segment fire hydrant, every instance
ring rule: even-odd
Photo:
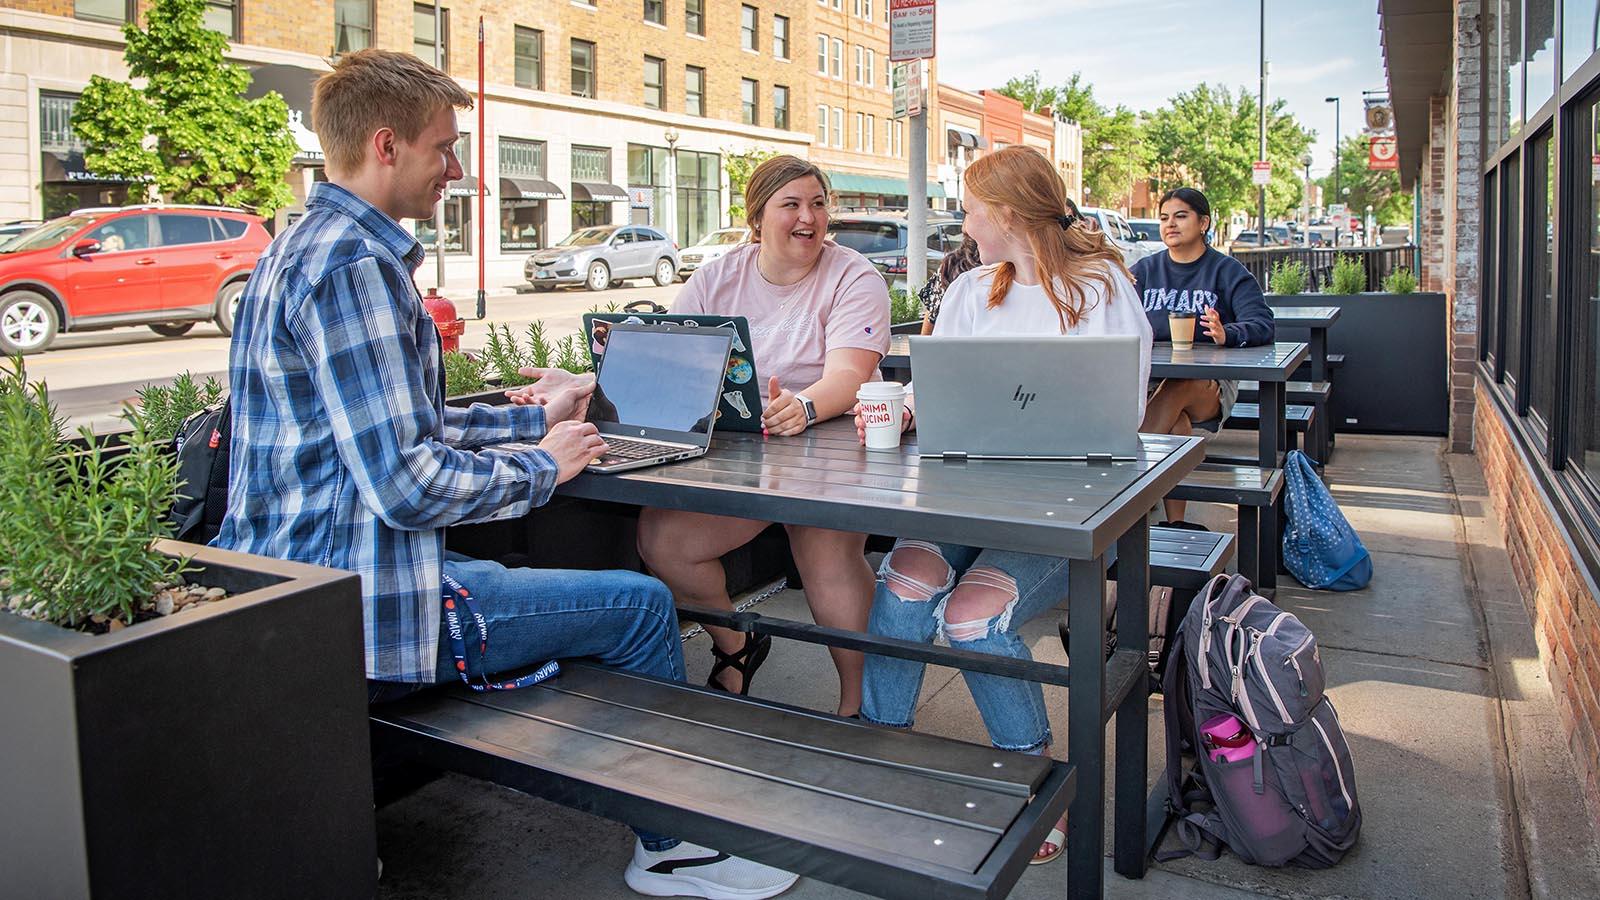
[[[457,316],[456,307],[452,301],[439,295],[436,288],[429,288],[423,300],[423,304],[436,326],[441,338],[443,352],[455,352],[459,350],[459,340],[465,329],[465,320]]]

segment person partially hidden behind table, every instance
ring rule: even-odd
[[[1258,282],[1241,263],[1207,245],[1206,234],[1211,225],[1211,207],[1203,193],[1187,186],[1166,191],[1159,202],[1160,232],[1166,251],[1139,260],[1131,269],[1156,341],[1171,341],[1169,315],[1175,312],[1196,315],[1194,339],[1228,347],[1245,347],[1269,344],[1275,340],[1275,324]],[[1239,392],[1238,382],[1203,379],[1164,379],[1148,400],[1141,431],[1146,433],[1188,435],[1196,428],[1215,432],[1230,413]],[[1184,521],[1185,502],[1168,499],[1164,502],[1168,520],[1163,525],[1200,528]]]
[[[956,278],[944,295],[933,336],[1133,335],[1140,338],[1140,378],[1148,379],[1152,335],[1121,257],[1102,232],[1085,227],[1085,219],[1069,210],[1064,183],[1046,158],[1031,148],[1013,146],[983,156],[966,171],[963,231],[976,242],[985,264]],[[1068,561],[1048,556],[901,538],[881,564],[870,619],[871,633],[910,641],[931,642],[940,634],[955,648],[1028,660],[1032,655],[1017,633],[1024,624],[1060,603],[1068,591]],[[999,749],[1044,754],[1052,741],[1040,684],[968,671],[962,673],[994,744]],[[894,727],[911,727],[926,665],[920,662],[869,654],[865,668],[862,719]],[[1061,854],[1065,841],[1064,819],[1051,831],[1031,862],[1047,863]],[[914,429],[916,405],[940,399],[908,394],[901,429]],[[1139,420],[1143,409],[1127,409],[1129,427]],[[858,411],[856,427],[864,442],[864,428]],[[1093,384],[1072,386],[1090,392]]]
[[[673,313],[747,317],[757,373],[767,380],[762,424],[770,436],[788,436],[852,410],[859,385],[873,378],[889,343],[889,300],[884,278],[863,256],[826,238],[829,220],[829,185],[823,172],[813,164],[789,155],[764,161],[752,174],[744,193],[752,232],[749,242],[698,269],[674,302]],[[732,611],[720,556],[751,541],[769,525],[766,521],[648,508],[639,517],[638,547],[647,568],[666,582],[679,602]],[[786,532],[814,619],[821,626],[864,631],[874,578],[863,554],[866,535],[817,527],[789,525]],[[743,693],[770,650],[770,638],[710,626],[715,661],[709,686]],[[839,714],[852,715],[860,708],[861,654],[830,647],[840,684]]]
[[[453,79],[409,54],[367,49],[344,56],[314,87],[312,118],[326,156],[327,181],[312,186],[305,217],[277,237],[257,264],[240,299],[229,363],[233,425],[228,511],[215,546],[353,571],[361,580],[366,674],[374,703],[430,685],[465,680],[478,684],[554,659],[585,657],[629,671],[680,681],[684,674],[675,609],[663,584],[637,572],[518,569],[444,552],[444,528],[457,523],[536,506],[608,449],[593,425],[582,421],[594,380],[546,370],[524,369],[538,384],[509,393],[512,406],[474,405],[467,411],[443,406],[439,335],[411,279],[424,250],[399,220],[428,218],[449,182],[461,177],[456,110],[473,104]],[[624,879],[634,890],[654,896],[771,897],[792,886],[797,876],[668,837],[640,832]],[[538,448],[520,453],[475,449],[502,441],[538,441]],[[466,606],[459,640],[451,641],[444,621]]]

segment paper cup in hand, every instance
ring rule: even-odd
[[[905,397],[906,393],[904,385],[894,382],[868,382],[861,385],[857,393],[865,434],[865,444],[868,450],[886,450],[899,448]]]

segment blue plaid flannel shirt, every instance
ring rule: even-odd
[[[411,278],[423,258],[423,248],[398,223],[354,194],[329,182],[313,185],[304,218],[278,237],[260,260],[240,300],[229,358],[233,425],[228,513],[214,544],[220,547],[354,571],[361,576],[367,678],[431,683],[437,669],[444,527],[505,512],[518,514],[547,501],[556,485],[556,463],[543,451],[516,453],[470,450],[497,441],[539,439],[545,432],[543,408],[536,406],[445,408],[437,331]]]

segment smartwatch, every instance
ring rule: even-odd
[[[809,427],[817,421],[817,414],[812,400],[801,394],[796,394],[795,399],[801,404],[806,418],[806,422]]]

